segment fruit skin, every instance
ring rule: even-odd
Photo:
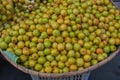
[[[37,60],[39,56],[38,55],[37,53],[33,53],[31,56],[33,60]]]
[[[51,52],[52,57],[53,56],[57,56],[59,53],[57,49],[52,49]]]
[[[98,60],[95,60],[95,59],[91,61],[92,63],[92,65],[96,65],[98,62]]]
[[[33,68],[35,66],[36,62],[35,60],[29,60],[29,66]]]
[[[29,48],[25,47],[24,47],[22,52],[23,52],[24,55],[29,56],[30,54],[30,52]]]
[[[38,30],[34,30],[33,33],[34,36],[39,36],[40,34]]]
[[[51,46],[51,42],[49,41],[45,41],[44,44],[45,47],[48,48]]]
[[[23,65],[25,66],[23,67],[29,68],[29,61],[25,61]]]
[[[89,62],[91,60],[91,56],[90,55],[86,55],[82,58],[84,58],[84,61]]]
[[[27,60],[27,56],[23,55],[20,56],[20,61],[23,62],[25,62]]]
[[[76,63],[78,67],[82,67],[84,64],[84,60],[82,58],[78,58],[76,61]]]
[[[63,70],[64,74],[66,72],[69,72],[69,68],[68,67],[64,67]]]
[[[17,43],[18,47],[20,48],[24,48],[24,43],[25,42],[21,41]]]
[[[47,32],[42,32],[40,37],[43,38],[47,38],[48,35]]]
[[[103,53],[103,50],[100,48],[99,47],[96,51],[97,54],[99,54]]]
[[[60,57],[60,61],[62,62],[66,62],[67,61],[67,57],[64,55]]]
[[[105,46],[103,49],[105,53],[109,53],[110,51],[110,46]]]
[[[5,38],[5,42],[8,43],[10,43],[11,39],[11,37],[10,36],[6,36]]]
[[[6,42],[2,41],[0,43],[0,48],[4,50],[7,49],[8,46]]]
[[[80,51],[80,45],[78,44],[74,44],[74,50],[78,51],[79,49]]]
[[[67,51],[68,50],[72,50],[73,47],[71,43],[67,43],[66,46]]]
[[[46,58],[44,57],[39,57],[37,61],[38,61],[39,64],[44,64],[46,62]]]
[[[110,37],[109,42],[112,46],[113,45],[115,44],[115,39],[111,38]]]
[[[58,66],[60,69],[64,68],[64,63],[60,62],[58,62]]]
[[[68,63],[71,64],[75,64],[75,59],[72,57],[71,56],[68,60]]]
[[[52,72],[52,68],[50,66],[46,66],[48,67],[45,67],[45,72],[50,73]]]
[[[76,71],[77,70],[77,66],[75,65],[70,65],[70,71]]]
[[[51,65],[49,61],[47,61],[44,63],[44,67],[46,67]]]
[[[51,63],[52,68],[53,67],[57,67],[57,61],[53,60]]]
[[[38,51],[39,50],[43,50],[44,49],[44,45],[42,43],[38,43],[37,46]]]
[[[60,31],[58,30],[54,30],[52,34],[55,36],[60,36]]]
[[[17,56],[21,56],[22,54],[22,49],[21,49],[17,48],[19,49],[15,49],[15,53]]]
[[[59,68],[55,67],[53,71],[53,73],[59,73],[60,72]]]
[[[65,47],[64,44],[60,43],[60,45],[59,43],[57,47],[58,51],[60,51],[64,50]]]
[[[46,57],[48,61],[53,61],[54,59],[55,58],[51,55],[49,55],[47,56]]]
[[[43,50],[45,51],[43,52],[45,55],[49,55],[51,51],[49,50],[51,49],[47,48]]]
[[[69,57],[74,57],[75,55],[75,54],[74,50],[69,50],[68,54],[66,55]]]
[[[38,64],[36,64],[34,69],[37,71],[40,71],[42,69],[42,65]]]
[[[85,62],[84,65],[85,68],[87,68],[91,66],[91,63],[89,62]]]
[[[97,60],[100,61],[104,60],[104,56],[101,54],[100,53],[97,57]]]
[[[85,42],[87,43],[84,43],[84,47],[88,49],[92,46],[91,45],[89,42]]]

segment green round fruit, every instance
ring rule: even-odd
[[[78,67],[82,67],[84,64],[84,60],[82,58],[78,58],[76,61],[76,63]]]
[[[4,50],[5,48],[6,50],[8,46],[6,42],[2,41],[0,43],[0,48]]]
[[[58,66],[60,69],[64,68],[64,63],[60,62],[58,62]]]
[[[37,71],[40,71],[42,69],[42,65],[40,64],[36,64],[34,69]]]
[[[36,61],[34,60],[29,60],[29,66],[33,68],[36,64]]]
[[[64,55],[63,54],[60,58],[61,63],[62,62],[66,62],[67,61],[67,57]]]
[[[46,57],[49,62],[50,60],[50,62],[54,60],[54,57],[51,55],[47,55]]]
[[[37,61],[38,61],[39,64],[44,64],[46,62],[46,58],[44,57],[39,57]]]

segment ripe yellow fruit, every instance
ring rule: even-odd
[[[76,71],[77,70],[77,66],[75,65],[70,65],[70,71]]]
[[[87,55],[84,55],[83,59],[84,57],[84,61],[89,62],[91,60],[91,56],[86,54]]]
[[[51,73],[53,69],[49,66],[48,66],[46,67],[45,68],[45,72],[50,73]]]

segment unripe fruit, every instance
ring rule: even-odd
[[[37,61],[39,62],[37,63],[44,64],[46,62],[46,58],[44,57],[39,57]]]
[[[63,67],[63,72],[66,73],[64,72],[69,72],[69,68],[65,67],[64,69]]]
[[[71,58],[68,59],[68,63],[70,64],[74,64],[75,63],[75,59],[71,57]]]
[[[59,73],[60,72],[59,68],[57,68],[55,67],[53,71],[53,73]]]
[[[48,67],[45,67],[45,72],[50,73],[52,72],[52,68],[50,66],[46,66]]]
[[[95,60],[90,61],[92,62],[92,65],[96,65],[98,62],[98,61],[94,59]]]
[[[34,60],[29,60],[29,65],[30,67],[34,67],[36,63],[36,61]]]
[[[3,49],[7,49],[8,46],[6,42],[1,41],[0,44],[0,48]]]
[[[58,63],[57,65],[57,61],[53,60],[51,63],[52,68],[53,67],[57,67]]]
[[[89,62],[91,60],[91,56],[89,55],[84,55],[84,61]]]
[[[17,43],[17,46],[20,48],[24,48],[24,43],[25,42],[21,41]]]
[[[55,58],[51,55],[49,55],[47,56],[46,57],[48,61],[53,61],[54,59]]]
[[[20,61],[23,62],[25,62],[27,60],[27,56],[23,55],[20,56]]]
[[[67,57],[64,55],[60,57],[60,61],[62,62],[66,62],[67,61]]]
[[[16,49],[15,50],[15,54],[18,56],[22,55],[22,49],[18,49],[20,48]]]
[[[37,71],[40,71],[42,69],[42,65],[38,64],[36,64],[34,69]]]
[[[58,66],[60,69],[64,68],[64,63],[60,62],[58,62]]]
[[[91,66],[91,63],[89,62],[85,62],[84,65],[85,68],[87,68]]]
[[[110,46],[106,46],[103,48],[104,52],[109,53],[110,51]]]
[[[82,58],[78,58],[76,61],[77,66],[80,67],[84,65],[84,60]]]
[[[37,53],[33,53],[31,57],[33,58],[31,59],[37,60],[39,56],[38,55]]]

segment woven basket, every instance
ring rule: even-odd
[[[1,49],[0,52],[3,56],[4,56],[6,60],[12,64],[13,66],[22,71],[28,74],[41,77],[50,78],[54,78],[67,77],[79,75],[83,75],[81,74],[89,72],[105,64],[109,61],[113,59],[120,51],[120,49],[116,51],[109,56],[109,57],[95,65],[90,67],[83,70],[80,70],[72,72],[60,73],[56,74],[52,73],[45,73],[37,72],[33,70],[28,69],[18,64],[17,64],[14,62],[6,55],[4,53]]]
[[[58,78],[57,80],[60,79],[58,80],[62,80],[59,78],[62,78],[65,80],[67,80],[65,79],[64,78],[65,77],[69,77],[74,76],[72,77],[76,76],[74,77],[81,75],[85,73],[90,72],[95,69],[96,69],[105,64],[114,58],[120,51],[120,50],[118,50],[113,53],[106,59],[93,66],[90,67],[83,70],[80,70],[72,72],[60,73],[56,74],[52,73],[43,73],[39,72],[29,69],[26,68],[18,64],[17,64],[11,60],[8,56],[4,54],[4,53],[0,48],[0,52],[8,62],[10,62],[13,66],[22,71],[26,73],[31,75],[40,77],[42,80],[45,79],[46,80],[46,78],[49,78],[50,80],[54,80],[54,78]],[[72,79],[67,78],[67,79],[68,80],[74,80]],[[113,2],[113,0],[110,1],[115,5]],[[80,79],[73,79],[75,80],[79,80]],[[116,7],[118,8],[117,5]]]

